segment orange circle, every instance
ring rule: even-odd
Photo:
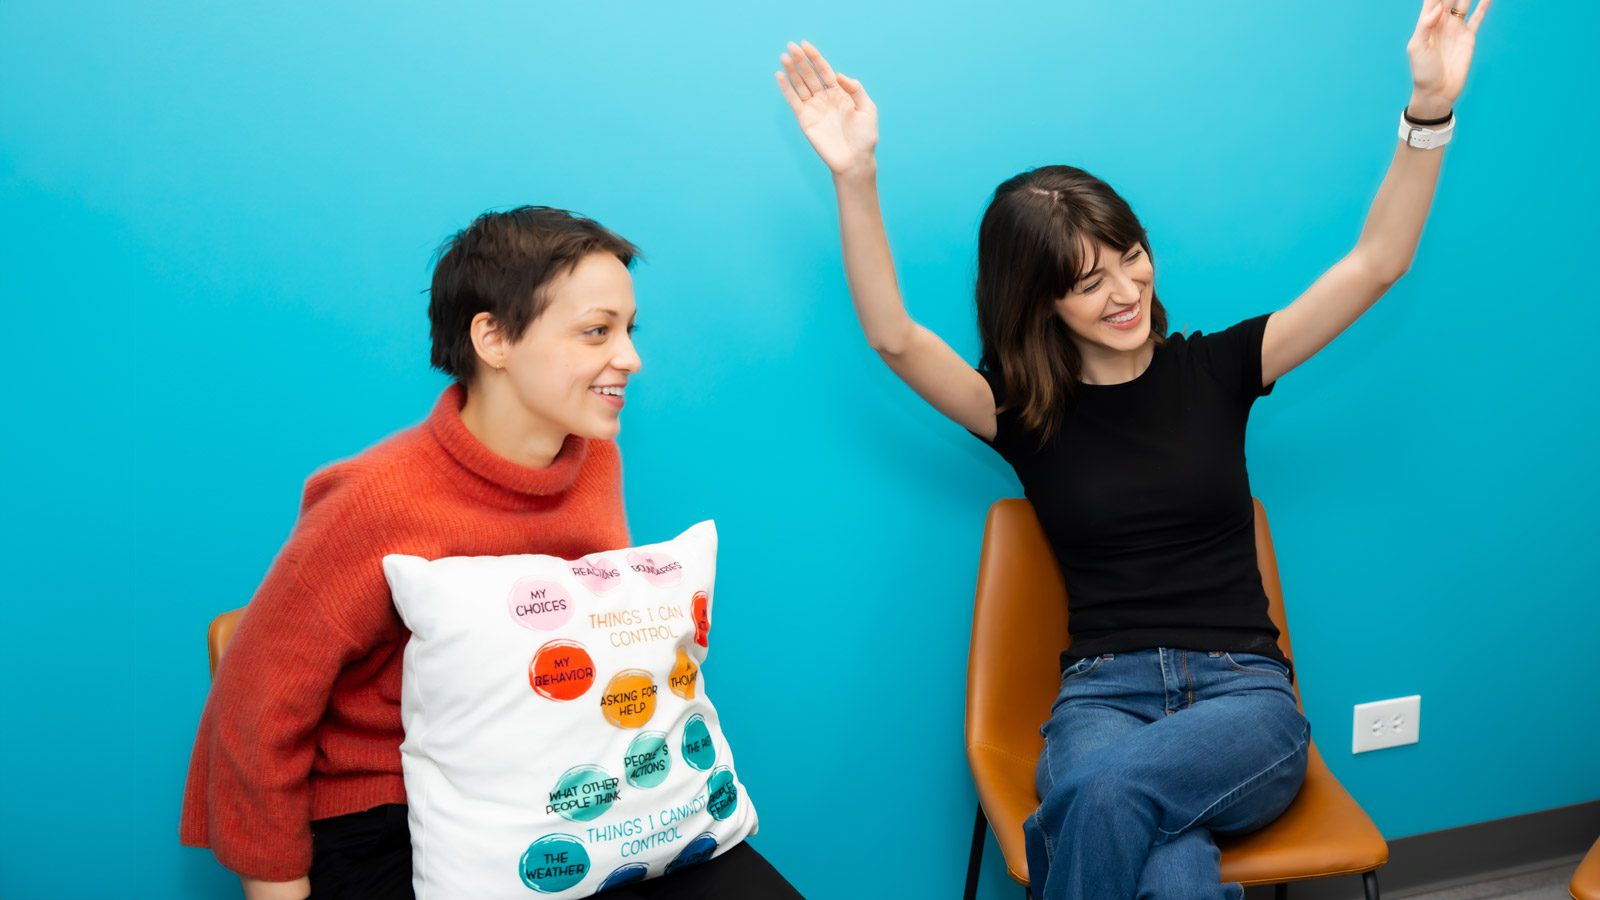
[[[698,667],[694,660],[680,646],[677,650],[677,660],[669,676],[669,687],[672,692],[683,699],[690,700],[694,699],[698,675]]]
[[[637,669],[628,669],[619,672],[611,679],[600,699],[601,708],[607,720],[619,728],[636,729],[645,725],[653,715],[656,707],[657,686],[649,672]]]
[[[595,674],[593,660],[582,645],[568,639],[547,642],[539,648],[529,666],[529,680],[532,687],[541,696],[558,701],[569,701],[582,696],[594,684]]]

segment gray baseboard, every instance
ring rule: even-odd
[[[1383,897],[1480,881],[1546,866],[1562,860],[1580,858],[1600,836],[1600,800],[1391,840],[1389,864],[1377,870]],[[1363,893],[1358,875],[1294,883],[1289,890],[1290,900],[1361,900]],[[1272,887],[1257,887],[1246,891],[1246,900],[1271,900]]]

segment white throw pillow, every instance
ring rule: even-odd
[[[702,678],[714,591],[717,534],[709,520],[664,543],[604,552],[573,561],[538,555],[425,559],[397,554],[382,561],[397,609],[413,635],[405,651],[402,686],[403,770],[408,797],[417,900],[579,897],[711,858],[756,832],[757,821]]]

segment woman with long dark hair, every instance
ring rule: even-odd
[[[932,406],[991,445],[1013,466],[1061,564],[1072,605],[1070,642],[1036,774],[1040,805],[1025,825],[1031,885],[1045,898],[1241,897],[1239,884],[1221,884],[1214,834],[1244,833],[1270,823],[1292,801],[1304,776],[1310,728],[1298,708],[1257,569],[1243,435],[1253,401],[1342,332],[1408,271],[1426,218],[1487,1],[1426,0],[1408,46],[1414,89],[1401,118],[1398,147],[1355,247],[1287,307],[1213,334],[1168,334],[1147,233],[1126,202],[1102,181],[1077,168],[1050,165],[1023,173],[999,185],[980,226],[976,293],[982,356],[976,369],[908,315],[899,292],[876,192],[877,109],[860,82],[835,72],[814,46],[789,44],[776,80],[808,140],[834,176],[849,289],[867,340],[896,374]]]

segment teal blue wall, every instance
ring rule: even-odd
[[[7,782],[0,826],[0,897],[228,897],[233,882],[205,853],[176,845],[177,810],[189,746],[207,687],[203,633],[212,614],[245,602],[291,526],[304,477],[425,415],[443,381],[426,368],[425,290],[434,246],[484,208],[536,201],[587,211],[648,251],[636,275],[644,366],[624,420],[630,522],[638,540],[658,540],[703,517],[716,517],[724,539],[718,642],[707,672],[765,824],[757,843],[810,897],[949,896],[960,887],[973,798],[960,741],[969,607],[984,509],[1018,487],[998,458],[912,397],[859,340],[842,280],[830,186],[770,81],[784,38],[809,36],[869,86],[882,108],[881,186],[905,290],[914,313],[972,358],[973,240],[988,191],[1024,166],[1081,164],[1123,190],[1148,225],[1173,325],[1211,330],[1284,304],[1351,246],[1393,149],[1414,4],[1371,0],[1331,5],[1059,2],[915,4],[828,1],[798,4],[0,4],[0,289],[13,366],[5,457],[8,627],[0,637],[1,767]],[[1593,342],[1600,320],[1593,276],[1596,188],[1591,9],[1573,2],[1499,2],[1490,14],[1431,222],[1412,272],[1366,319],[1257,406],[1249,448],[1255,488],[1273,516],[1308,711],[1327,761],[1391,838],[1599,798],[1600,693],[1592,668],[1600,619],[1590,546],[1597,535]],[[1420,745],[1358,757],[1349,755],[1351,705],[1413,692],[1425,698]],[[1003,876],[991,854],[986,896],[1002,896]]]

